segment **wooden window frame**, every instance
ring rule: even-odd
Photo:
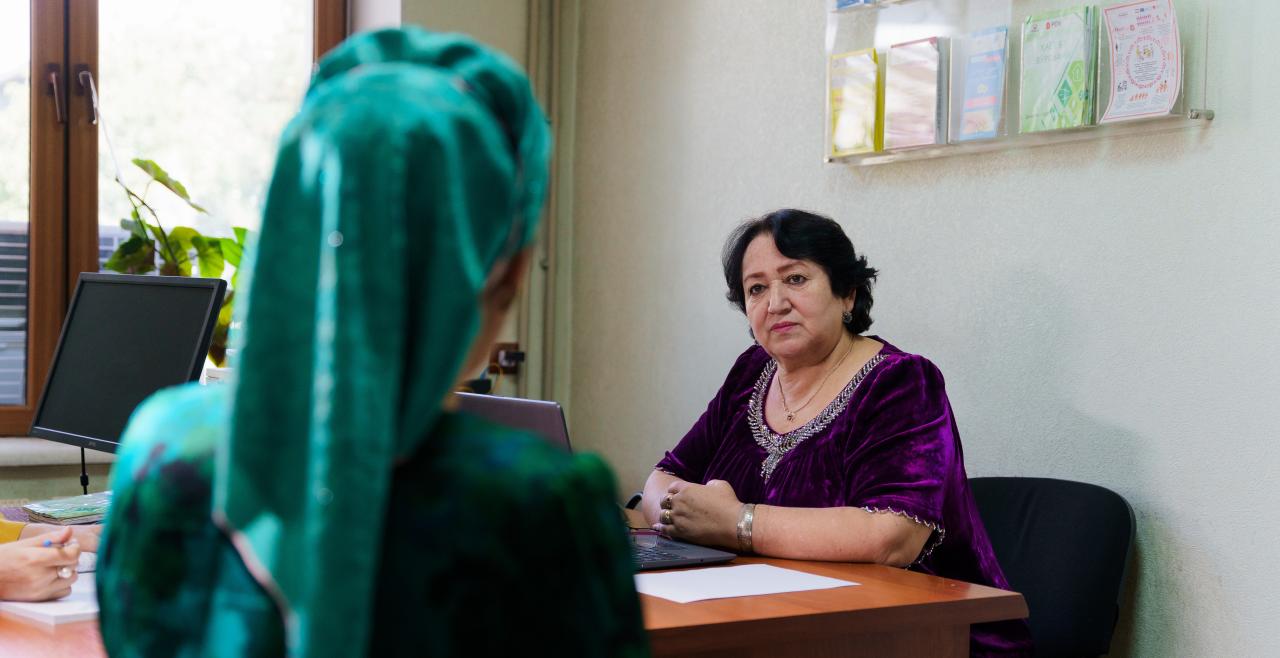
[[[98,71],[98,0],[30,0],[31,40],[30,63],[30,199],[28,217],[27,339],[24,404],[0,406],[0,436],[22,436],[27,434],[61,330],[62,322],[80,272],[98,271],[98,137],[89,101],[77,79],[79,70]],[[350,17],[349,0],[313,0],[313,62],[348,36]],[[60,121],[48,78],[50,65],[54,65],[65,124]]]

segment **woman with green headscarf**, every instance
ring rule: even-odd
[[[353,37],[322,61],[299,114],[283,135],[250,273],[237,382],[225,387],[183,387],[158,393],[139,407],[126,430],[113,479],[115,496],[103,542],[98,576],[102,636],[112,656],[218,656],[497,655],[545,650],[570,655],[638,655],[646,652],[623,527],[615,505],[613,476],[597,457],[565,454],[540,439],[442,409],[461,371],[480,366],[519,284],[546,189],[550,146],[547,125],[525,78],[511,62],[462,37],[400,28]]]

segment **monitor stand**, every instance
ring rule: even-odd
[[[85,452],[85,448],[81,447],[80,449],[81,455],[82,472],[80,476],[80,483],[82,486],[83,492],[86,496],[88,492],[89,477],[87,472],[87,468]]]

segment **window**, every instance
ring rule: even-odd
[[[30,196],[30,109],[31,69],[30,8],[26,3],[0,3],[0,144],[5,145],[0,152],[0,405],[22,405],[26,395],[25,383],[27,319],[28,235]]]
[[[211,212],[202,216],[155,186],[146,194],[164,225],[190,225],[203,232],[229,234],[232,225],[255,228],[279,133],[302,97],[314,59],[339,42],[347,32],[346,0],[226,0],[190,3],[167,0],[21,0],[0,3],[0,435],[25,434],[79,272],[98,270],[122,235],[119,224],[131,207],[115,180],[117,161],[124,181],[144,189],[147,177],[130,162],[134,158],[153,159],[188,186],[194,198]],[[98,93],[102,121],[95,121],[89,81]]]

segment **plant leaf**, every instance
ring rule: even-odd
[[[243,252],[243,248],[240,244],[228,239],[222,239],[220,246],[221,250],[227,264],[239,268]]]
[[[153,179],[182,199],[191,207],[199,212],[207,214],[207,210],[199,205],[192,201],[184,185],[173,178],[153,160],[135,158],[131,161]]]
[[[225,295],[223,303],[218,316],[218,324],[225,324],[229,326],[233,317],[233,304],[236,293],[232,290],[228,290]]]
[[[201,277],[214,278],[222,277],[226,262],[221,247],[224,241],[218,238],[207,238],[197,234],[190,239],[196,252]]]
[[[171,262],[164,258],[165,254],[162,252],[162,257],[165,261],[161,268],[161,274],[167,275],[192,276],[192,266],[188,252],[179,241],[170,237],[168,250],[171,250],[176,258],[176,262]]]
[[[153,246],[161,259],[160,274],[167,276],[176,276],[181,274],[180,262],[189,259],[184,249],[178,244],[169,239],[169,236],[164,233],[158,225],[147,223],[144,220],[143,225],[154,235],[154,242]],[[176,260],[171,262],[170,257],[171,246],[173,256]]]
[[[233,313],[234,291],[230,290],[225,295],[222,307],[219,312],[211,339],[209,354],[209,358],[216,366],[221,367],[225,364],[229,330]]]
[[[129,231],[132,235],[140,238],[147,239],[147,231],[145,225],[140,216],[136,208],[131,210],[131,219],[123,219],[119,222],[121,227]]]
[[[155,240],[159,241],[163,241],[167,239],[167,235],[163,234],[159,226],[142,221],[142,225],[151,232]]]
[[[103,266],[109,270],[121,273],[142,274],[155,270],[154,260],[155,252],[154,245],[150,240],[135,235],[128,240],[120,244]]]
[[[201,235],[199,232],[192,228],[183,226],[176,226],[168,232],[168,237],[170,241],[175,241],[182,246],[184,252],[193,249],[193,238]]]
[[[235,235],[236,243],[240,245],[243,248],[246,244],[249,231],[243,227],[232,227]]]

